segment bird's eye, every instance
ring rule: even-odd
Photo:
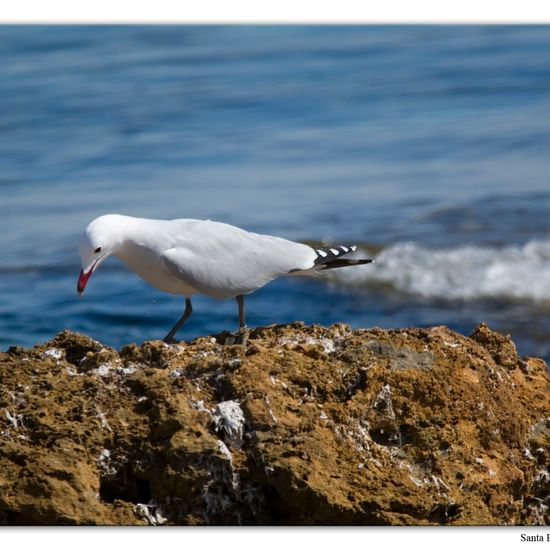
[[[102,249],[100,245],[99,247],[97,247],[94,251],[94,253],[98,253],[101,252],[101,248]]]

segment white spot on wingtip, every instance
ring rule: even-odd
[[[316,252],[319,256],[324,257],[328,256],[327,255],[327,253],[321,250],[316,250]]]
[[[332,248],[330,250],[333,254],[338,255],[339,253],[340,252],[336,249]]]
[[[344,253],[347,253],[349,250],[349,248],[344,246],[339,247],[341,248]]]

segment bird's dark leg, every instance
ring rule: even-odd
[[[192,307],[191,302],[189,297],[186,297],[185,302],[185,309],[182,317],[181,317],[170,331],[165,337],[163,341],[167,343],[172,343],[176,340],[173,338],[175,335],[190,316],[192,312]]]
[[[243,295],[239,295],[235,297],[238,304],[239,314],[239,332],[241,333],[245,331],[247,327],[246,324],[245,318],[244,303],[244,299]]]
[[[238,305],[239,315],[239,331],[235,334],[230,333],[226,335],[224,343],[226,345],[242,344],[242,345],[246,344],[248,334],[248,330],[246,324],[245,318],[244,303],[244,299],[243,295],[237,295],[236,300]]]

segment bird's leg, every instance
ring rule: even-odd
[[[236,339],[235,343],[239,344],[246,345],[248,334],[248,330],[245,319],[244,296],[239,294],[236,299],[238,305],[239,315],[239,328]]]
[[[177,322],[167,335],[164,337],[163,341],[167,343],[175,343],[174,337],[175,335],[190,316],[192,312],[192,307],[191,302],[189,297],[186,297],[185,302],[185,309],[183,315]]]
[[[244,299],[243,295],[239,295],[235,297],[238,304],[239,314],[239,333],[243,333],[247,328],[245,318],[244,303]]]
[[[246,325],[244,307],[244,299],[243,295],[237,295],[236,300],[238,305],[239,313],[239,329],[237,333],[233,334],[229,333],[225,338],[224,344],[227,345],[242,344],[242,345],[246,344],[248,334],[248,330]]]

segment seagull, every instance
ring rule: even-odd
[[[77,292],[82,295],[91,275],[108,256],[116,256],[148,283],[165,292],[186,297],[183,315],[163,339],[167,343],[175,342],[174,337],[192,313],[191,296],[199,293],[218,299],[235,298],[238,305],[240,335],[246,332],[244,297],[280,276],[314,276],[325,270],[370,263],[373,259],[343,259],[343,255],[356,251],[356,246],[335,246],[315,248],[278,237],[249,232],[229,224],[208,220],[186,219],[164,220],[138,218],[117,214],[107,214],[94,219],[83,232],[78,245],[82,268],[77,283]]]

